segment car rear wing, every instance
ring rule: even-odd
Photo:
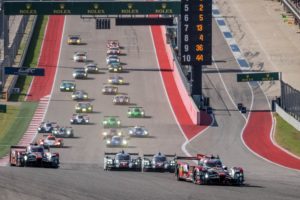
[[[104,118],[108,118],[112,117],[119,118],[119,116],[104,116]]]
[[[13,149],[25,149],[26,151],[27,146],[11,145],[13,146],[10,146],[11,151]]]
[[[200,160],[205,157],[207,156],[204,154],[198,154],[195,156],[176,156],[175,159],[178,160]]]
[[[104,155],[115,155],[121,152],[104,152]],[[130,152],[132,153],[125,152],[128,153],[128,154],[133,156],[137,156],[140,154],[138,153],[134,153]]]
[[[62,82],[71,82],[75,83],[75,81],[73,80],[62,80]]]
[[[130,107],[127,108],[142,108],[144,107],[134,106],[130,106]]]
[[[167,157],[176,157],[176,154],[161,154]],[[152,157],[157,154],[145,154],[142,156],[147,157]]]
[[[67,35],[70,37],[80,37],[80,35]]]

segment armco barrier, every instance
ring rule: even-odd
[[[280,116],[287,122],[292,126],[299,131],[300,131],[300,122],[297,120],[292,116],[286,112],[277,104],[275,104],[276,106],[276,113],[280,114],[278,115]]]
[[[162,26],[161,25],[161,29],[163,34],[164,43],[166,46],[167,53],[169,61],[172,65],[174,69],[173,70],[173,74],[178,90],[183,101],[185,107],[190,117],[194,124],[200,124],[200,112],[198,108],[195,104],[194,101],[189,94],[184,84],[179,72],[180,68],[181,67],[176,65],[178,64],[173,60],[173,56],[172,51],[170,45],[167,44],[166,33],[166,27]]]

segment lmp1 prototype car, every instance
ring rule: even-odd
[[[131,128],[130,128],[128,132],[128,135],[131,137],[148,137],[149,135],[148,129],[147,131],[146,128],[141,126],[135,126]]]
[[[120,85],[124,84],[124,78],[120,76],[112,76],[108,78],[108,83],[115,85]]]
[[[84,68],[86,73],[99,73],[100,69],[96,66],[98,65],[94,63],[90,63],[84,66]]]
[[[102,122],[103,127],[106,128],[117,128],[121,126],[121,122],[117,116],[104,116],[104,118]]]
[[[51,153],[48,148],[38,145],[30,145],[28,146],[11,146],[10,149],[10,154],[9,161],[11,166],[23,167],[26,166],[47,167],[59,168],[59,154],[57,153]]]
[[[111,153],[105,152],[104,155],[104,170],[129,170],[140,171],[141,169],[141,159],[138,155],[140,154],[136,153],[127,153],[122,150],[121,152],[117,153]]]
[[[124,136],[120,136],[116,135],[117,136],[107,137],[105,140],[106,146],[109,147],[126,147],[128,146],[128,142],[126,138]]]
[[[74,77],[72,78],[79,79],[87,79],[88,77],[88,75],[86,71],[85,72],[85,68],[78,68],[74,70],[72,76]]]
[[[38,145],[42,145],[46,147],[51,147],[62,148],[64,146],[63,139],[59,138],[56,138],[54,135],[50,134],[48,135],[44,135],[44,138],[39,139],[38,141]]]
[[[78,51],[79,52],[75,52],[73,56],[73,60],[76,62],[86,62],[87,60],[87,53],[86,52]]]
[[[89,113],[93,112],[93,107],[91,103],[87,102],[82,102],[78,103],[75,107],[76,114],[77,113]]]
[[[109,64],[108,67],[108,71],[114,73],[119,73],[123,71],[123,68],[121,64],[117,62],[113,62]]]
[[[104,139],[110,138],[114,136],[121,136],[123,135],[122,131],[118,130],[119,129],[114,129],[114,128],[107,131],[108,130],[106,130],[102,132],[103,138]]]
[[[113,97],[113,103],[116,105],[125,105],[130,103],[130,99],[129,96],[125,95],[117,95]]]
[[[181,180],[190,181],[196,184],[225,184],[241,186],[244,182],[244,173],[242,168],[238,167],[234,167],[229,169],[223,165],[219,157],[220,156],[212,156],[214,155],[209,156],[198,154],[197,157],[176,157],[177,161],[175,173],[177,177],[177,180]],[[198,160],[198,165],[192,166],[188,163],[179,160]]]
[[[89,117],[87,115],[79,114],[73,114],[70,120],[70,123],[73,124],[88,124],[89,122]]]
[[[74,132],[72,127],[56,127],[58,128],[54,128],[52,132],[52,135],[56,137],[57,138],[70,138],[74,137]]]
[[[118,93],[118,87],[111,85],[109,85],[105,84],[102,89],[102,93],[105,94],[114,95]]]
[[[79,35],[69,35],[68,38],[67,42],[69,45],[73,45],[76,44],[74,45],[78,44],[77,45],[81,44],[81,39]]]
[[[120,45],[118,40],[108,40],[107,43],[106,47],[107,45],[107,48],[120,48]]]
[[[129,107],[127,112],[127,116],[130,118],[140,118],[145,117],[145,112],[143,108],[141,107]]]
[[[60,85],[60,91],[65,92],[74,92],[76,89],[76,85],[74,81],[72,80],[63,80]]]
[[[46,121],[48,122],[41,122],[41,123],[38,128],[38,133],[51,133],[54,128],[58,126],[56,122],[50,122]]]
[[[167,172],[174,173],[175,171],[175,164],[176,166],[175,157],[177,155],[166,155],[159,152],[160,153],[154,154],[144,154],[142,165],[143,165],[143,171],[154,171]],[[171,157],[171,159],[168,159],[168,157]],[[151,159],[148,157],[152,157]]]
[[[73,100],[87,100],[88,98],[88,93],[82,90],[77,90],[73,92],[72,97]]]

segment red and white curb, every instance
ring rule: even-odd
[[[46,114],[47,109],[49,105],[50,99],[50,95],[48,95],[40,99],[39,103],[31,121],[26,131],[21,139],[17,145],[24,146],[26,146],[33,142],[34,139],[38,132],[37,131],[38,128],[40,124],[44,119]],[[0,159],[0,166],[5,166],[8,164],[9,160],[9,155],[6,155],[6,156]]]

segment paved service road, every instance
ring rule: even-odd
[[[84,22],[77,16],[67,16],[66,21],[58,71],[51,100],[46,119],[52,121],[56,121],[63,125],[68,125],[70,117],[74,111],[75,102],[71,100],[69,94],[59,92],[58,88],[61,80],[72,79],[72,69],[81,65],[72,61],[72,55],[75,50],[83,50],[88,52],[88,58],[98,63],[99,67],[103,68],[103,74],[91,75],[89,80],[76,80],[77,88],[86,90],[92,99],[95,112],[89,115],[94,124],[85,126],[73,126],[77,138],[65,140],[65,145],[69,148],[59,149],[61,156],[61,165],[59,169],[20,168],[6,167],[0,168],[0,199],[129,199],[243,199],[296,199],[300,196],[299,187],[299,173],[277,167],[258,158],[248,151],[242,144],[240,137],[241,130],[245,123],[243,119],[231,103],[217,73],[206,73],[206,89],[210,94],[214,108],[219,109],[215,112],[216,122],[208,131],[192,141],[187,147],[190,153],[203,152],[220,154],[226,164],[242,165],[246,171],[247,184],[243,187],[217,186],[200,186],[183,182],[177,182],[173,174],[163,173],[111,172],[103,171],[103,151],[117,151],[118,149],[106,149],[100,135],[102,130],[100,123],[105,115],[120,115],[124,129],[130,126],[138,124],[145,125],[153,137],[146,139],[131,139],[127,150],[131,152],[150,153],[162,152],[182,154],[181,145],[185,142],[182,134],[177,126],[167,100],[159,73],[149,27],[114,27],[110,30],[94,30],[94,21]],[[120,91],[130,95],[132,103],[144,107],[149,118],[145,119],[130,119],[126,117],[127,106],[112,106],[112,96],[105,96],[101,94],[101,87],[108,77],[108,73],[105,69],[105,44],[107,39],[118,39],[127,55],[120,58],[125,64],[126,73],[121,74],[130,85],[119,86]],[[243,101],[246,105],[250,104],[251,93],[247,84],[239,85],[235,83],[232,73],[226,71],[226,69],[235,69],[236,65],[219,32],[214,28],[214,37],[215,59],[228,61],[217,63],[221,70],[225,70],[223,80],[228,84],[229,92],[233,95],[235,101]],[[86,45],[78,46],[66,46],[66,39],[68,34],[80,34]],[[211,71],[217,71],[212,66]]]

